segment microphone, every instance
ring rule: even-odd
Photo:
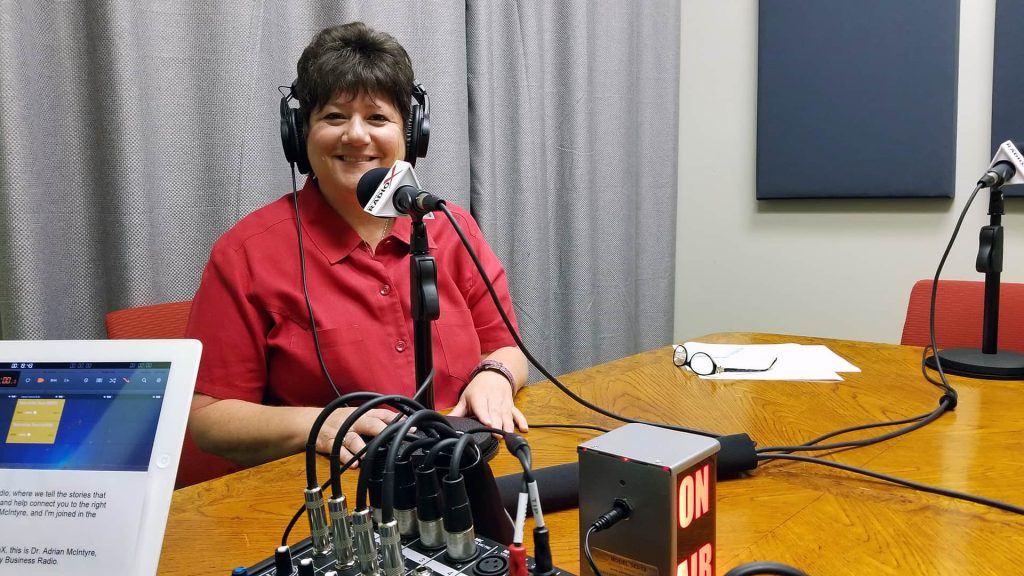
[[[361,177],[357,187],[357,197],[365,212],[381,218],[426,214],[440,209],[445,201],[421,189],[411,164],[397,160],[391,168],[376,168],[367,172]]]
[[[977,183],[990,188],[997,188],[1005,184],[1017,184],[1024,183],[1024,157],[1012,141],[1008,140],[1000,145],[987,172]]]

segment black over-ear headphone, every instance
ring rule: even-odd
[[[295,81],[280,100],[281,136],[283,149],[288,162],[295,165],[299,172],[307,174],[311,171],[305,143],[306,133],[301,108],[289,106],[289,102],[295,98]],[[405,138],[406,154],[405,161],[415,165],[416,158],[426,156],[430,134],[430,113],[429,98],[423,86],[417,83],[413,85],[412,96],[414,100],[405,124]]]
[[[430,114],[429,97],[421,84],[413,83],[412,96],[415,101],[412,105],[405,127],[406,161],[415,166],[416,157],[426,157],[430,134]]]

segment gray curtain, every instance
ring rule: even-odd
[[[433,119],[430,152],[416,170],[427,187],[473,210],[508,270],[523,332],[535,352],[557,373],[669,342],[672,310],[679,8],[674,0],[533,2],[365,2],[254,0],[64,2],[53,0],[0,0],[0,334],[4,338],[103,338],[103,314],[114,309],[191,298],[213,241],[240,217],[292,189],[278,134],[278,85],[290,84],[301,49],[319,28],[357,19],[393,34],[410,51],[417,74],[430,93]]]
[[[677,0],[586,0],[555,2],[539,1],[467,3],[467,43],[472,207],[488,238],[509,272],[516,309],[527,346],[556,375],[668,343],[672,336],[676,189],[679,45],[679,6]]]

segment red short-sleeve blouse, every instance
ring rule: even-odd
[[[236,399],[275,405],[322,406],[335,397],[317,361],[302,287],[291,193],[247,216],[215,242],[192,306],[186,335],[201,340],[204,347],[195,392],[222,399]],[[411,227],[409,219],[397,218],[392,230],[373,254],[350,226],[326,202],[312,177],[299,194],[309,294],[313,304],[320,347],[333,380],[342,393],[360,390],[411,396],[415,389],[413,326],[409,305],[410,285],[408,243]],[[433,326],[433,348],[435,367],[435,396],[438,408],[453,406],[482,354],[515,343],[504,325],[476,269],[447,218],[442,214],[426,221],[431,253],[436,259],[441,314]],[[507,314],[515,322],[504,269],[486,242],[474,218],[461,207],[448,205],[471,241],[499,295]]]

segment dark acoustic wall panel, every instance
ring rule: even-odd
[[[759,0],[757,147],[757,198],[952,197],[955,187],[956,116],[959,0]]]
[[[996,6],[993,83],[991,145],[991,153],[994,154],[999,145],[1006,140],[1012,140],[1020,147],[1024,142],[1024,61],[1024,34],[1021,29],[1021,23],[1024,23],[1024,0],[998,0]],[[1007,196],[1024,196],[1024,185],[1005,186],[1004,190]]]

